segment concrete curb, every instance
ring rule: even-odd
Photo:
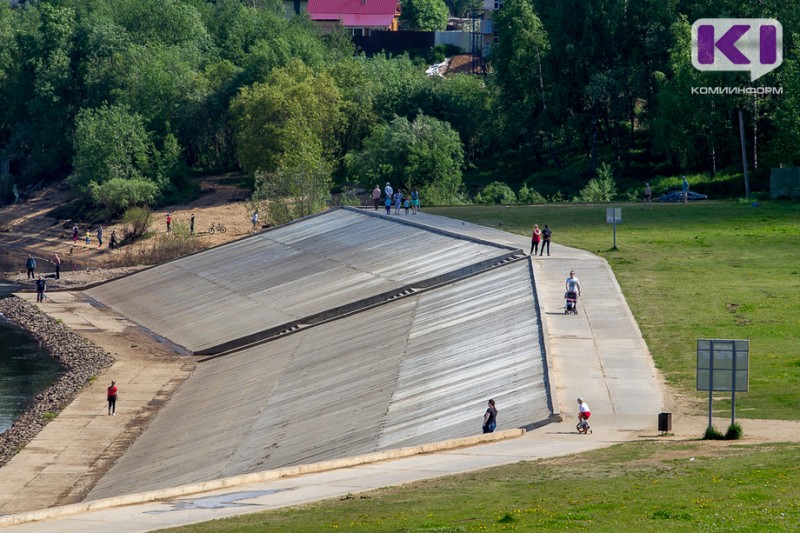
[[[23,513],[0,516],[0,527],[52,519],[97,510],[132,505],[201,493],[240,485],[267,481],[306,474],[322,472],[400,458],[472,446],[480,444],[521,437],[526,433],[525,429],[518,428],[497,432],[378,452],[345,458],[235,476],[199,483],[102,499]]]

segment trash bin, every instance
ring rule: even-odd
[[[662,412],[664,413],[659,413],[658,418],[658,430],[665,433],[672,431],[672,413],[666,412]]]

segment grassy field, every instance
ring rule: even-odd
[[[622,208],[623,223],[617,226],[617,250],[612,249],[612,226],[605,222],[605,209],[611,205],[552,205],[509,207],[468,207],[429,209],[430,212],[527,235],[534,223],[551,225],[554,242],[595,252],[609,260],[656,362],[671,385],[697,399],[697,413],[703,413],[707,393],[695,393],[696,338],[725,338],[750,339],[750,393],[737,394],[737,417],[800,419],[800,412],[789,406],[800,405],[800,280],[800,203],[764,202],[757,206],[741,202],[702,202],[690,204],[654,204],[651,210],[643,210],[641,204],[612,204]],[[714,404],[721,414],[730,413],[730,402],[718,393],[720,401]]]
[[[623,532],[633,531],[796,531],[800,520],[800,507],[794,491],[800,480],[800,469],[788,467],[796,462],[796,445],[741,446],[696,441],[687,443],[655,442],[629,443],[576,456],[510,465],[457,476],[441,478],[291,509],[256,514],[168,530],[178,532],[205,533],[290,531],[295,532],[343,531],[388,532],[559,531]]]

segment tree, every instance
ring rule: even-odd
[[[286,67],[276,69],[268,81],[243,88],[238,96],[230,103],[233,116],[237,156],[244,170],[254,176],[258,171],[275,172],[281,165],[281,160],[301,147],[319,149],[326,159],[336,152],[338,136],[343,124],[342,104],[339,90],[331,77],[325,73],[316,74],[300,61],[294,61]]]
[[[144,126],[142,117],[129,111],[128,107],[103,105],[99,108],[81,110],[76,118],[75,131],[76,149],[73,164],[74,169],[69,181],[78,191],[89,194],[95,202],[114,211],[123,210],[130,206],[152,203],[159,198],[159,194],[169,180],[167,175],[176,163],[177,154],[174,139],[165,143],[167,155],[166,159],[159,153]]]
[[[461,173],[464,157],[462,144],[456,131],[447,123],[425,115],[420,115],[411,122],[404,117],[397,117],[388,124],[377,127],[365,141],[363,151],[347,155],[346,164],[349,172],[363,184],[370,187],[375,183],[389,181],[406,191],[417,185],[427,205],[459,204],[464,201]]]
[[[449,14],[449,10],[444,0],[404,0],[400,19],[400,23],[405,27],[409,29],[424,31],[446,30]]]

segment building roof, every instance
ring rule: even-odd
[[[397,5],[397,0],[309,0],[307,9],[310,20],[338,20],[345,26],[376,27],[389,27],[398,10]]]

